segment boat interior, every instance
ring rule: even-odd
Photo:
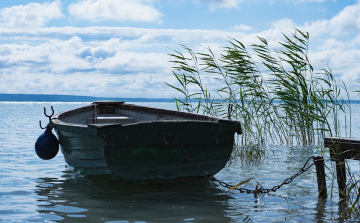
[[[58,117],[59,120],[66,123],[71,123],[81,125],[109,125],[118,124],[123,125],[135,123],[140,122],[157,121],[174,120],[195,120],[212,121],[216,121],[215,118],[206,116],[174,111],[162,109],[146,107],[142,106],[138,106],[131,104],[126,104],[123,102],[95,102],[90,105],[61,113]]]

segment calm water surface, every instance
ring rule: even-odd
[[[332,221],[337,222],[347,221],[338,217],[343,210],[338,203],[336,184],[329,179],[327,183],[328,188],[334,183],[333,198],[318,202],[315,169],[312,168],[289,184],[284,186],[276,192],[255,198],[253,194],[242,194],[234,192],[230,192],[214,183],[206,181],[192,184],[172,185],[159,184],[150,186],[132,185],[121,183],[116,178],[104,177],[87,177],[74,172],[72,168],[68,167],[61,152],[52,160],[46,161],[39,159],[34,150],[34,144],[37,138],[43,131],[39,127],[38,121],[49,122],[43,114],[43,106],[49,109],[52,104],[56,112],[78,107],[89,103],[58,103],[0,102],[0,220],[4,222],[240,222],[244,221],[263,222],[324,222]],[[255,162],[235,160],[215,176],[231,184],[235,184],[249,178],[254,178],[266,188],[270,188],[281,183],[288,177],[294,174],[299,170],[310,155],[319,155],[320,149],[312,149],[277,147],[271,147],[265,158]],[[136,103],[148,106],[174,109],[175,105],[167,103]],[[358,177],[359,163],[354,161],[349,163],[354,174]],[[360,115],[353,111],[353,126],[359,126]],[[253,181],[243,186],[253,190],[257,182]],[[326,152],[326,165],[333,168]],[[353,135],[357,134],[360,139],[360,131],[353,131]]]

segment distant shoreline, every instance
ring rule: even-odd
[[[17,102],[91,102],[105,100],[119,101],[132,102],[174,102],[174,98],[127,98],[103,97],[84,96],[68,95],[58,95],[36,94],[6,94],[0,93],[0,102],[12,102],[10,101]],[[360,100],[349,100],[353,104],[360,104]]]
[[[0,92],[0,101],[4,101],[3,102],[7,101],[28,102],[91,102],[105,100],[121,101],[130,102],[171,102],[175,99],[169,98],[124,98],[102,97],[83,96],[69,95],[58,95],[36,94],[1,94]]]

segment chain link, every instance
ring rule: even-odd
[[[271,192],[275,192],[279,189],[284,185],[291,183],[294,179],[305,172],[311,167],[315,164],[313,163],[308,166],[307,166],[310,160],[314,158],[314,156],[310,156],[307,160],[303,166],[297,173],[283,181],[281,184],[277,185],[270,189],[266,189],[261,187],[259,189],[253,190],[248,189],[244,188],[234,188],[234,190],[236,190],[240,192],[241,193],[246,193],[251,194],[249,193],[262,194]],[[181,143],[177,140],[176,136],[175,134],[171,144],[174,144],[178,146],[182,153],[183,153],[184,157],[183,163],[185,164],[189,163],[200,170],[204,176],[213,181],[226,188],[230,189],[234,187],[234,186],[227,183],[219,180],[215,178],[215,177],[204,170],[194,161],[190,158],[189,157]]]

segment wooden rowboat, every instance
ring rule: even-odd
[[[241,134],[241,127],[239,122],[202,115],[134,105],[121,102],[103,101],[93,103],[87,106],[59,113],[51,117],[50,125],[54,128],[57,133],[62,152],[67,163],[86,174],[93,175],[114,174],[123,179],[133,181],[170,180],[179,178],[204,177],[200,170],[190,164],[183,162],[186,155],[200,167],[212,175],[223,169],[230,157],[234,146],[234,133]]]

